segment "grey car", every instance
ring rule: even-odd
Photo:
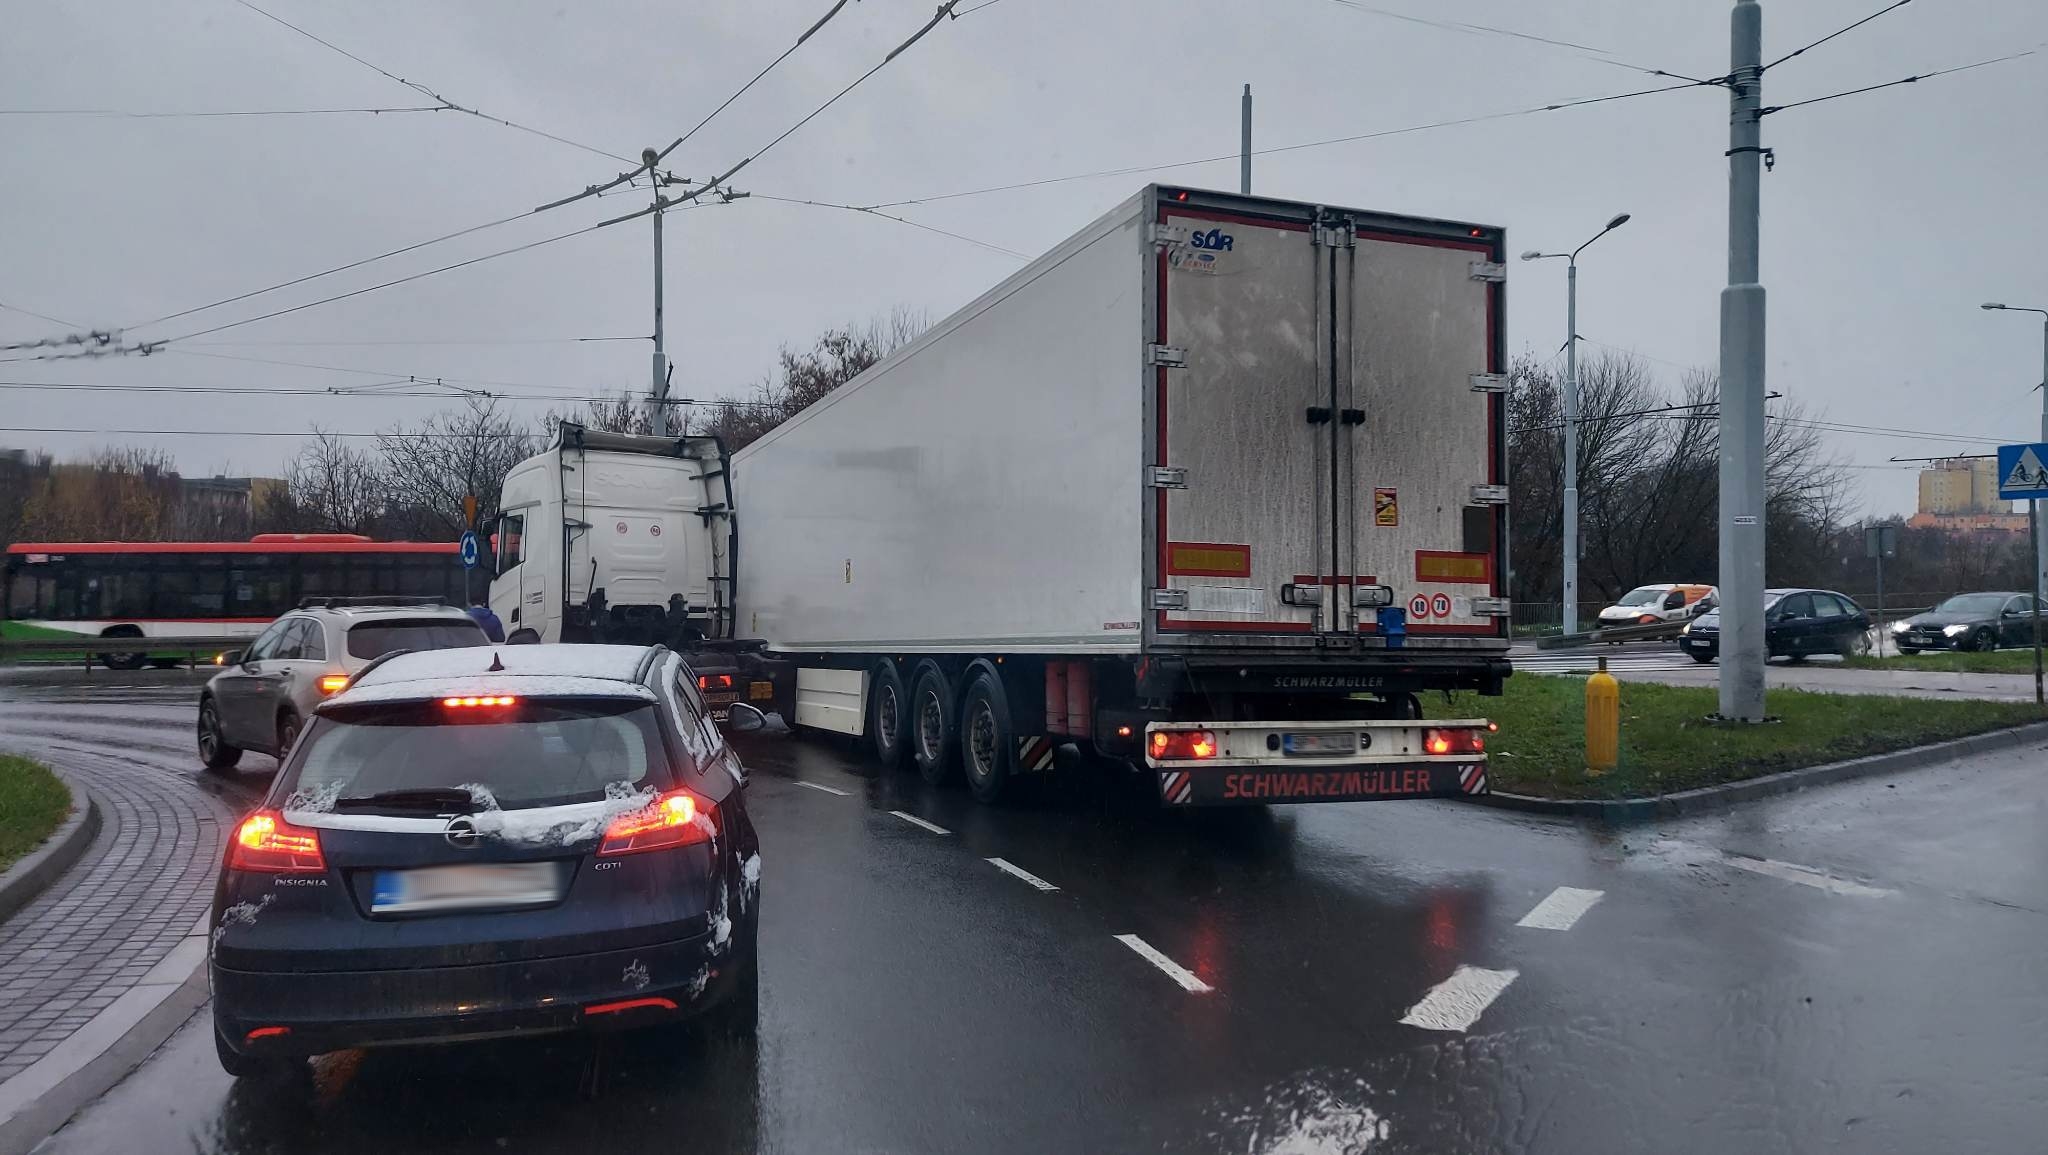
[[[482,629],[464,610],[438,603],[409,605],[401,599],[330,599],[314,599],[277,619],[245,649],[224,654],[216,660],[220,669],[201,691],[197,723],[197,747],[207,770],[224,773],[233,769],[246,750],[283,758],[320,701],[347,686],[350,676],[376,658],[391,651],[459,648],[491,644]]]

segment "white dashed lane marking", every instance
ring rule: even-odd
[[[1055,892],[1060,888],[999,857],[991,857],[986,860],[1000,870],[1019,879],[1041,891]]]
[[[888,813],[902,820],[935,834],[944,835],[951,834],[948,830],[908,813],[898,810],[893,810]]]
[[[1212,987],[1134,934],[1119,934],[1114,937],[1174,980],[1185,989],[1194,993],[1205,993],[1213,991]]]
[[[1895,891],[1837,878],[1815,869],[1777,861],[1727,853],[1723,858],[1727,864],[1747,871],[1801,884],[1835,894],[1854,897],[1881,898],[1893,895]]]
[[[1493,970],[1461,965],[1451,976],[1431,989],[1399,1022],[1427,1030],[1466,1031],[1519,975],[1516,970]]]
[[[795,781],[797,785],[830,794],[843,797],[850,796],[850,792],[813,782],[799,779]]]
[[[1603,897],[1604,892],[1600,890],[1559,887],[1530,910],[1516,925],[1521,927],[1561,931],[1568,930]]]

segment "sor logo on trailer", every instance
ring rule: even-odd
[[[1231,234],[1223,233],[1219,228],[1212,228],[1204,232],[1195,230],[1188,241],[1193,248],[1217,251],[1231,251],[1234,238]]]

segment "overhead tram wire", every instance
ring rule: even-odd
[[[2036,48],[1922,74],[1911,75],[1900,79],[1869,85],[1824,96],[1764,107],[1758,111],[1758,115],[1767,115],[1791,109],[1898,86],[1916,83],[1920,81],[2016,60],[2036,54]]]
[[[271,13],[246,0],[234,0],[240,5],[306,38],[436,102],[441,110],[455,111],[598,155],[632,164],[629,159],[599,148],[490,114],[453,102],[424,84],[401,77],[368,60]]]
[[[930,19],[877,63],[771,140],[711,180],[675,199],[617,218],[613,222],[632,219],[669,207],[694,201],[716,190],[722,189],[734,175],[779,145],[914,45],[951,14],[960,0],[944,0]],[[542,210],[556,207],[599,194],[651,167],[643,162],[636,170],[621,175],[605,185],[590,186],[582,192],[542,206]]]
[[[1771,69],[1876,19],[1906,5],[1912,0],[1894,0],[1896,1],[1840,29],[1764,65],[1763,71],[1767,72]]]
[[[1263,156],[1508,119],[1674,91],[1723,84],[1722,77],[1696,81],[1424,123],[1364,133],[1252,150],[1252,156]],[[881,202],[859,207],[874,209],[898,208],[1003,192],[1022,190],[1075,181],[1158,172],[1240,159],[1241,153],[1234,152],[1208,157],[1155,164],[1138,165],[1076,173],[934,195]]]
[[[1483,24],[1437,20],[1365,4],[1355,0],[1329,0],[1329,2],[1357,12],[1467,35],[1509,38],[1564,49],[1583,59],[1648,75],[1688,80],[1697,83],[1710,83],[1695,77],[1617,59],[1607,50],[1584,44]]]
[[[325,397],[348,399],[412,398],[445,401],[459,399],[462,394],[369,386],[334,388],[240,385],[172,384],[147,385],[92,382],[48,382],[0,381],[0,391],[109,392],[140,394],[202,394],[260,396]],[[587,404],[615,402],[621,394],[568,394],[477,391],[481,397],[496,400],[558,404]],[[670,404],[749,408],[772,407],[771,403],[730,400],[671,399]],[[417,383],[404,378],[378,383],[382,386],[407,386]]]
[[[1030,255],[973,237],[871,208],[806,199],[785,197],[753,192],[752,198],[783,203],[837,209],[891,221],[968,243],[984,249],[1020,260],[1031,260]]]
[[[131,119],[240,118],[251,117],[326,116],[356,114],[381,114],[426,113],[449,111],[445,106],[430,106],[314,108],[306,109],[271,109],[197,110],[147,112],[107,109],[0,109],[0,116],[38,116]]]
[[[77,324],[0,300],[0,309],[8,310],[68,328],[78,329],[85,328]]]

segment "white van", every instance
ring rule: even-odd
[[[1615,604],[1600,610],[1599,625],[1603,627],[1659,623],[1689,620],[1715,605],[1718,601],[1716,588],[1708,585],[1663,583],[1640,586],[1624,595]]]

